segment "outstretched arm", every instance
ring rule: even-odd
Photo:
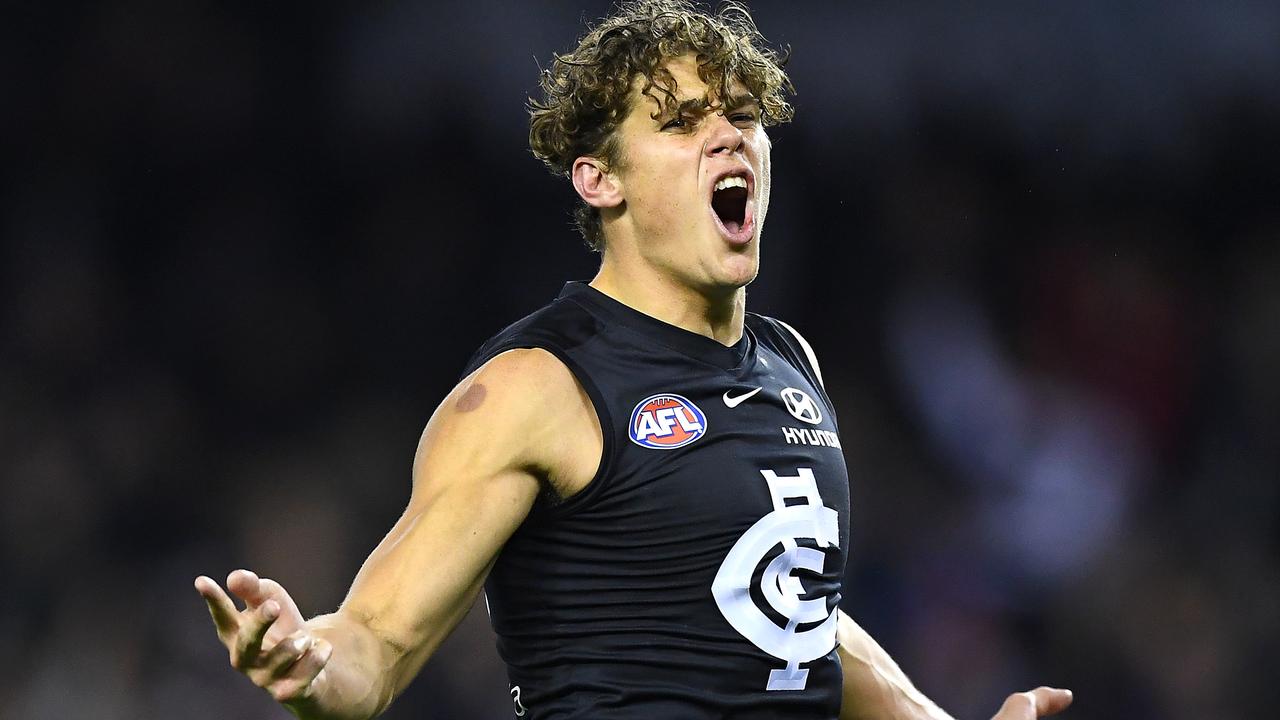
[[[848,615],[839,610],[837,637],[837,651],[841,661],[843,682],[841,720],[952,720],[951,716],[943,711],[917,689],[886,651]]]
[[[217,583],[202,575],[195,586],[205,599],[233,666],[303,719],[312,720],[364,720],[383,712],[470,608],[503,544],[523,521],[540,489],[540,479],[556,480],[559,473],[594,472],[594,467],[566,467],[566,461],[583,455],[566,452],[563,428],[596,422],[593,409],[568,370],[544,350],[517,350],[500,355],[461,383],[441,404],[424,431],[415,460],[412,497],[402,516],[361,567],[340,610],[304,621],[292,599],[279,584],[242,570],[232,573],[226,585],[247,606],[241,612]],[[589,429],[569,436],[589,437]]]
[[[840,610],[837,634],[837,651],[842,662],[843,682],[841,720],[953,720],[950,716],[917,689],[883,648],[847,615]],[[1032,720],[1062,711],[1072,702],[1071,691],[1041,687],[1033,691],[1011,694],[993,720]]]

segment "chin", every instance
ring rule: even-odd
[[[721,265],[718,284],[728,289],[736,289],[744,287],[756,279],[759,269],[759,264],[755,256],[737,256],[729,259]]]

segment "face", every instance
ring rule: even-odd
[[[643,78],[633,85],[630,112],[618,129],[622,162],[614,171],[624,200],[616,221],[634,244],[637,258],[665,278],[707,294],[735,290],[751,282],[758,272],[760,236],[768,205],[770,186],[770,142],[762,126],[759,105],[739,82],[729,84],[729,98],[718,98],[698,76],[696,61],[691,55],[672,59],[666,66],[676,82],[677,111],[662,109],[649,97],[641,94]]]

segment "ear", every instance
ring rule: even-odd
[[[583,156],[576,159],[571,170],[571,178],[575,189],[584,202],[593,207],[600,208],[615,208],[623,202],[622,188],[617,176],[609,172],[607,167],[600,159],[588,156]]]

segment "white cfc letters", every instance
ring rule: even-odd
[[[780,476],[772,470],[760,470],[770,490],[774,509],[759,520],[740,538],[725,558],[713,582],[712,593],[721,613],[733,628],[763,651],[786,662],[785,669],[771,669],[766,690],[804,690],[809,670],[800,668],[801,663],[812,661],[829,653],[835,646],[837,615],[834,609],[828,611],[826,597],[800,599],[806,592],[799,579],[791,574],[795,570],[823,573],[825,556],[822,550],[797,546],[797,539],[814,539],[820,548],[837,547],[839,540],[838,512],[823,505],[812,469],[799,467],[797,476]],[[751,595],[751,583],[754,570],[772,549],[780,543],[784,550],[767,565],[762,577],[759,592],[774,611],[787,620],[784,628],[757,606]],[[802,631],[796,630],[800,624],[822,623]]]

